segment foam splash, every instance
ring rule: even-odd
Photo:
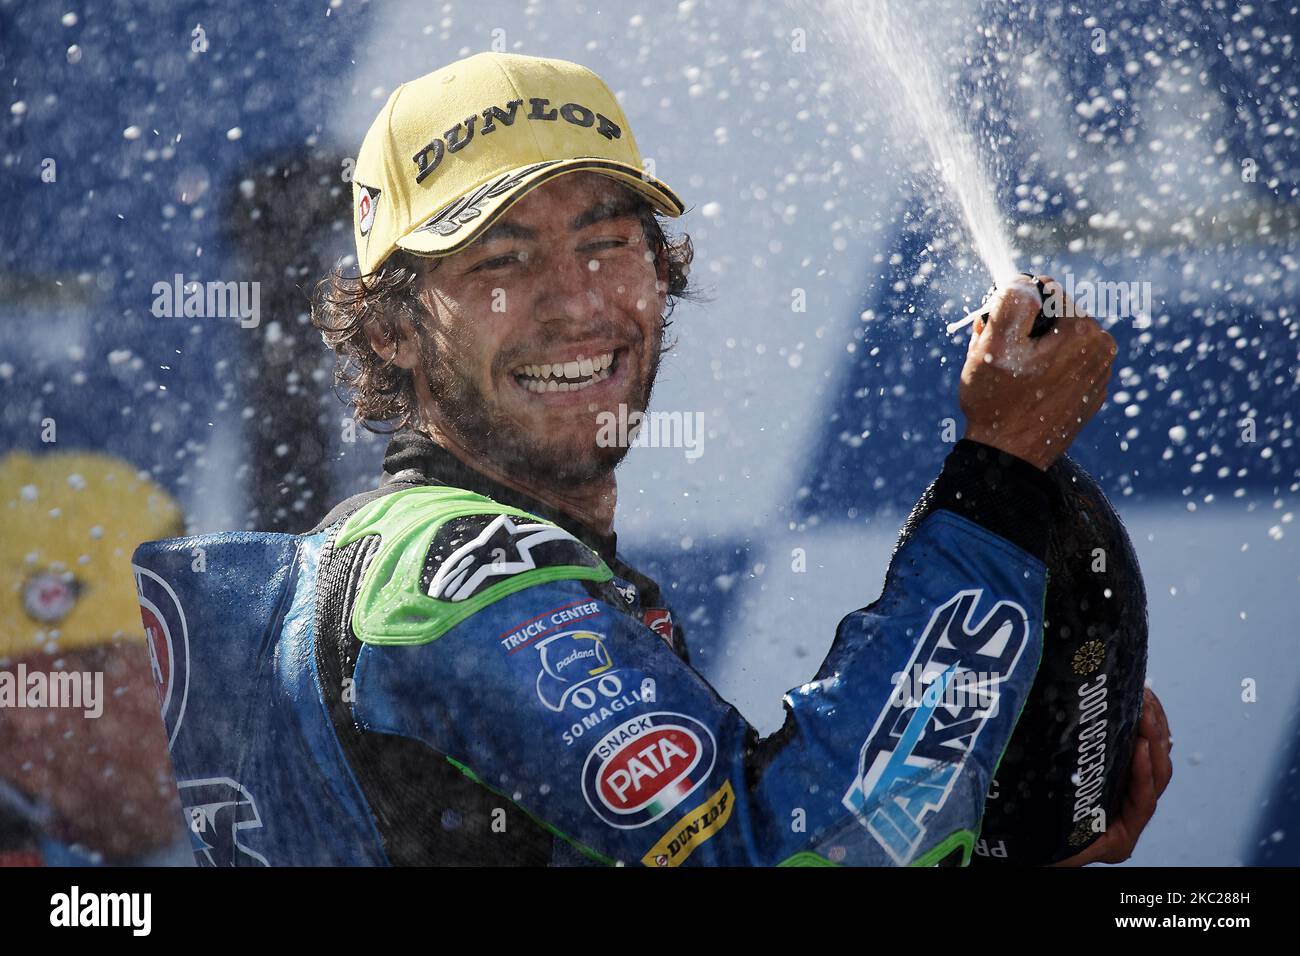
[[[980,144],[957,115],[956,106],[926,54],[931,44],[916,24],[917,11],[894,0],[823,0],[821,5],[827,18],[838,24],[847,42],[866,54],[884,91],[893,132],[909,149],[919,143],[926,149],[937,184],[936,196],[949,205],[967,231],[975,251],[997,286],[1002,286],[1021,271],[1015,267],[1015,254],[995,200],[993,183],[981,160]],[[986,309],[982,307],[947,327],[950,333],[972,322]]]

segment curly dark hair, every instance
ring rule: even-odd
[[[381,357],[371,345],[367,326],[377,325],[385,341],[395,344],[402,319],[418,330],[424,307],[417,297],[418,277],[426,270],[437,269],[438,259],[398,250],[391,254],[377,270],[362,276],[344,267],[344,259],[317,283],[311,302],[311,321],[337,356],[335,384],[342,391],[344,400],[354,408],[353,416],[365,429],[386,434],[406,427],[416,422],[418,406],[412,373]],[[666,308],[661,318],[664,333],[672,325],[670,317],[678,301],[698,297],[688,278],[695,250],[688,234],[672,236],[665,229],[666,220],[643,195],[619,183],[636,204],[636,211],[655,262],[666,255],[668,276]],[[674,344],[665,333],[661,351],[668,352]]]

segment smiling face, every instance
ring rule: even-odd
[[[514,475],[558,486],[606,476],[628,452],[625,447],[602,447],[597,442],[602,412],[645,411],[660,360],[667,277],[666,257],[654,261],[633,196],[613,179],[587,172],[559,176],[529,192],[468,247],[442,259],[421,278],[420,300],[427,310],[421,335],[401,339],[396,364],[413,369],[420,404],[430,424],[471,453]]]

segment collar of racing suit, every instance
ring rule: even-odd
[[[309,533],[320,532],[342,521],[365,503],[406,486],[434,484],[464,489],[536,515],[559,526],[596,552],[617,577],[633,586],[633,591],[622,596],[642,609],[642,617],[685,662],[690,660],[682,627],[666,604],[659,583],[630,565],[617,553],[617,534],[601,535],[569,515],[515,490],[504,486],[466,465],[444,448],[420,433],[407,429],[395,433],[385,453],[383,477],[379,487],[353,496],[336,505]]]
[[[396,483],[426,484],[432,483],[465,489],[483,495],[503,504],[529,512],[556,524],[597,552],[616,575],[634,586],[639,594],[640,606],[653,615],[669,614],[667,628],[671,635],[661,634],[679,657],[689,662],[690,658],[682,628],[667,610],[659,583],[631,566],[617,554],[617,533],[600,534],[571,516],[528,495],[501,484],[468,466],[445,448],[412,428],[397,432],[389,443],[384,460],[384,474],[380,488]]]
[[[617,533],[599,534],[567,514],[551,507],[532,497],[497,482],[467,465],[450,452],[422,434],[407,428],[395,434],[387,448],[384,460],[384,476],[381,486],[418,474],[421,483],[439,483],[481,494],[503,504],[535,514],[561,527],[598,553],[609,564],[616,558]]]

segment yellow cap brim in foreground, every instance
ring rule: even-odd
[[[646,175],[636,167],[603,158],[579,157],[574,159],[536,163],[517,168],[488,180],[440,210],[428,220],[397,240],[397,247],[413,253],[430,256],[450,255],[469,245],[518,200],[535,188],[559,176],[583,171],[596,172],[620,181],[644,195],[659,212],[672,219],[684,213],[684,203],[665,183]]]

